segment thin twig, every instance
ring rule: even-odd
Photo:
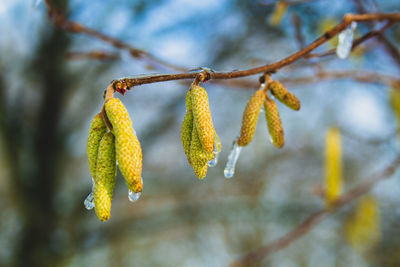
[[[301,85],[321,82],[325,80],[342,79],[352,79],[358,82],[363,83],[375,83],[390,86],[394,84],[400,84],[400,78],[399,78],[381,73],[368,71],[342,70],[344,71],[324,71],[315,73],[314,75],[289,78],[282,78],[278,80],[285,85],[294,85],[298,86]],[[234,88],[238,88],[250,90],[254,90],[258,88],[259,83],[255,81],[247,79],[242,79],[240,80],[216,80],[211,82],[213,83],[228,86]]]
[[[312,51],[345,29],[354,21],[358,22],[373,21],[380,21],[387,20],[391,22],[396,22],[400,21],[400,13],[389,13],[385,14],[346,14],[340,23],[324,34],[312,43],[295,53],[277,62],[241,71],[221,72],[215,72],[208,70],[206,70],[209,79],[229,79],[250,76],[262,73],[273,73],[282,68],[307,55]],[[114,87],[117,91],[120,85],[129,89],[134,86],[151,83],[187,79],[194,79],[198,74],[198,72],[188,72],[190,73],[168,74],[147,75],[128,78],[123,78],[113,82]],[[201,71],[205,71],[203,68]]]
[[[53,4],[50,0],[44,0],[45,3],[48,9],[48,16],[54,25],[59,28],[65,31],[72,33],[79,33],[87,35],[103,41],[111,45],[116,48],[128,51],[131,56],[138,59],[145,61],[153,66],[160,65],[167,68],[171,70],[180,71],[186,71],[186,68],[172,64],[154,56],[148,52],[144,50],[134,47],[118,39],[104,34],[98,31],[85,26],[76,22],[71,21],[67,19],[65,15],[60,12]]]
[[[303,222],[291,231],[282,237],[274,241],[251,252],[230,264],[231,267],[250,266],[262,260],[267,255],[285,248],[309,232],[326,217],[334,212],[368,192],[378,183],[394,174],[394,173],[400,165],[400,156],[397,156],[393,162],[380,172],[360,184],[342,196],[335,203],[333,209],[322,209],[312,214]]]

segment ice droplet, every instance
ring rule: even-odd
[[[218,161],[219,154],[221,151],[221,141],[215,135],[214,142],[214,149],[213,154],[214,152],[214,158],[212,160],[208,161],[208,165],[209,167],[213,167],[217,165]]]
[[[242,147],[238,145],[236,139],[233,143],[233,145],[228,157],[228,160],[226,166],[224,170],[224,174],[225,178],[232,178],[234,174],[235,170],[235,166],[239,157]]]
[[[273,144],[273,140],[271,136],[269,136],[269,140],[271,144]]]
[[[128,197],[129,201],[134,202],[135,202],[140,198],[141,194],[141,192],[134,192],[130,190],[128,192]]]
[[[94,202],[93,190],[86,198],[84,201],[84,205],[87,210],[91,210],[95,207]]]
[[[348,57],[351,51],[352,46],[353,42],[354,32],[356,28],[357,24],[356,22],[352,22],[352,23],[346,30],[342,31],[339,35],[339,40],[338,45],[336,51],[337,56],[341,59],[344,59]]]

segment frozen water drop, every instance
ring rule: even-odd
[[[214,152],[214,158],[212,160],[208,161],[208,165],[209,167],[213,167],[217,165],[218,161],[219,154],[221,151],[221,142],[219,138],[215,135],[214,140],[214,149],[213,154]]]
[[[209,167],[213,167],[217,165],[218,161],[218,154],[220,153],[215,153],[215,155],[213,159],[209,161],[208,160],[208,165]]]
[[[271,136],[269,136],[269,140],[271,144],[273,144],[273,140]]]
[[[141,194],[141,192],[134,192],[130,190],[129,189],[128,196],[129,201],[134,202],[135,202],[140,198]]]
[[[32,1],[33,5],[34,8],[38,8],[42,2],[42,0],[34,0]]]
[[[232,148],[228,156],[228,160],[226,166],[224,170],[224,174],[225,178],[232,178],[234,174],[235,170],[235,166],[239,157],[242,147],[237,144],[236,139],[233,144]]]
[[[91,210],[95,207],[94,202],[93,190],[86,198],[84,201],[84,205],[87,210]]]
[[[338,37],[339,40],[338,45],[336,51],[337,56],[341,59],[344,59],[348,57],[351,51],[352,45],[353,44],[354,32],[356,28],[357,24],[356,22],[352,22],[352,24],[345,30],[340,33]]]

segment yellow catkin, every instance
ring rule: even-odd
[[[94,191],[94,198],[95,210],[96,214],[100,221],[105,221],[109,219],[111,214],[111,202],[112,200],[116,177],[116,163],[115,140],[114,136],[110,131],[103,136],[99,146],[97,163],[96,168],[96,175]]]
[[[365,196],[357,203],[354,214],[350,218],[346,220],[345,227],[346,238],[350,246],[354,249],[359,252],[364,252],[375,245],[381,239],[380,221],[379,204],[376,199],[372,196]]]
[[[264,104],[265,114],[267,122],[268,130],[273,143],[276,147],[281,148],[284,144],[285,140],[284,139],[284,133],[282,125],[280,118],[278,109],[277,105],[274,100],[268,99],[264,102]]]
[[[300,102],[296,96],[290,92],[278,81],[272,81],[268,83],[268,88],[275,97],[281,102],[290,108],[294,110],[299,110],[301,105]]]
[[[196,125],[194,124],[193,126],[191,142],[190,151],[190,161],[196,175],[199,179],[203,179],[206,176],[208,167],[208,161],[213,159],[215,153],[206,151],[202,146],[200,139],[198,134]]]
[[[111,98],[105,102],[105,108],[107,116],[113,127],[113,131],[116,141],[116,156],[119,168],[126,181],[127,184],[130,190],[134,192],[141,192],[143,187],[141,175],[142,171],[142,152],[139,141],[133,129],[131,120],[128,112],[120,100],[116,98]]]
[[[100,142],[103,136],[106,132],[107,128],[100,114],[96,114],[92,120],[89,132],[89,136],[87,142],[87,151],[89,168],[92,176],[93,180],[95,180],[96,172],[96,163],[98,154],[98,150]]]
[[[183,148],[188,160],[189,164],[191,164],[190,157],[190,148],[192,136],[193,124],[193,117],[191,105],[191,101],[190,90],[187,92],[186,99],[186,113],[183,120],[181,128],[181,140]]]
[[[214,148],[214,129],[210,110],[209,105],[208,96],[206,90],[200,86],[195,85],[191,87],[191,94],[193,117],[194,123],[198,132],[198,135],[203,148],[207,151],[212,152]]]
[[[334,203],[339,197],[342,191],[342,154],[341,150],[342,150],[340,133],[337,128],[330,128],[326,133],[325,156],[325,204],[327,208],[331,208]]]
[[[278,1],[275,6],[275,8],[270,18],[270,24],[276,26],[280,23],[287,9],[288,5],[286,2],[282,1]]]
[[[395,86],[394,88],[390,90],[390,103],[393,110],[396,116],[398,124],[398,127],[400,127],[400,84],[399,86]]]
[[[253,138],[255,131],[260,111],[263,104],[265,100],[266,94],[264,90],[257,90],[252,96],[249,100],[245,108],[242,119],[242,124],[239,139],[238,137],[237,144],[240,146],[245,146],[249,144]]]

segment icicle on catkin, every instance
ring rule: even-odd
[[[268,88],[275,97],[281,102],[290,108],[294,110],[299,110],[301,105],[299,100],[298,99],[294,94],[290,92],[278,81],[272,81],[268,83]]]
[[[197,129],[196,125],[194,124],[193,126],[191,142],[190,151],[190,161],[196,175],[199,179],[203,179],[206,176],[207,172],[208,165],[208,161],[212,160],[214,156],[214,154],[215,153],[206,151],[202,146]]]
[[[181,140],[184,151],[188,160],[189,164],[191,164],[190,155],[190,149],[192,137],[193,123],[193,115],[191,105],[191,96],[190,89],[187,93],[186,98],[186,113],[183,120],[181,128]]]
[[[280,118],[278,109],[277,105],[274,100],[268,99],[264,102],[264,104],[265,114],[267,122],[268,130],[272,140],[272,142],[276,147],[281,148],[284,144],[284,133],[282,125]]]
[[[325,153],[325,205],[329,210],[332,206],[339,197],[342,191],[342,154],[342,149],[340,133],[337,128],[330,128],[327,132],[326,136]]]
[[[246,106],[243,114],[242,123],[240,134],[239,139],[238,137],[237,144],[240,146],[245,146],[249,144],[253,138],[255,131],[260,111],[263,104],[265,100],[266,94],[264,90],[257,90],[252,96],[249,100]]]
[[[379,205],[376,199],[372,196],[366,196],[359,200],[356,206],[355,212],[350,218],[346,220],[345,227],[346,238],[350,246],[357,251],[362,253],[373,247],[381,238],[380,220]]]
[[[134,132],[129,114],[125,107],[119,99],[115,98],[110,98],[105,103],[105,108],[107,116],[113,127],[113,131],[116,141],[116,156],[119,168],[126,181],[127,184],[130,190],[136,193],[141,192],[143,186],[141,177],[142,169],[142,153],[139,141]]]
[[[93,119],[90,127],[89,134],[87,142],[87,152],[89,168],[93,179],[95,179],[96,171],[96,165],[98,153],[98,149],[100,144],[100,142],[103,136],[106,132],[107,128],[100,114],[96,114]]]
[[[206,90],[202,87],[197,85],[192,85],[190,92],[192,105],[193,119],[195,125],[198,133],[199,138],[203,148],[208,152],[212,152],[214,148],[214,133],[215,131],[213,126],[211,114],[209,106],[208,97]]]
[[[111,214],[111,203],[113,195],[115,185],[116,173],[116,163],[115,140],[114,136],[110,131],[103,136],[99,146],[97,163],[96,168],[96,175],[94,191],[94,196],[95,210],[96,214],[100,221],[105,221],[109,219]]]

